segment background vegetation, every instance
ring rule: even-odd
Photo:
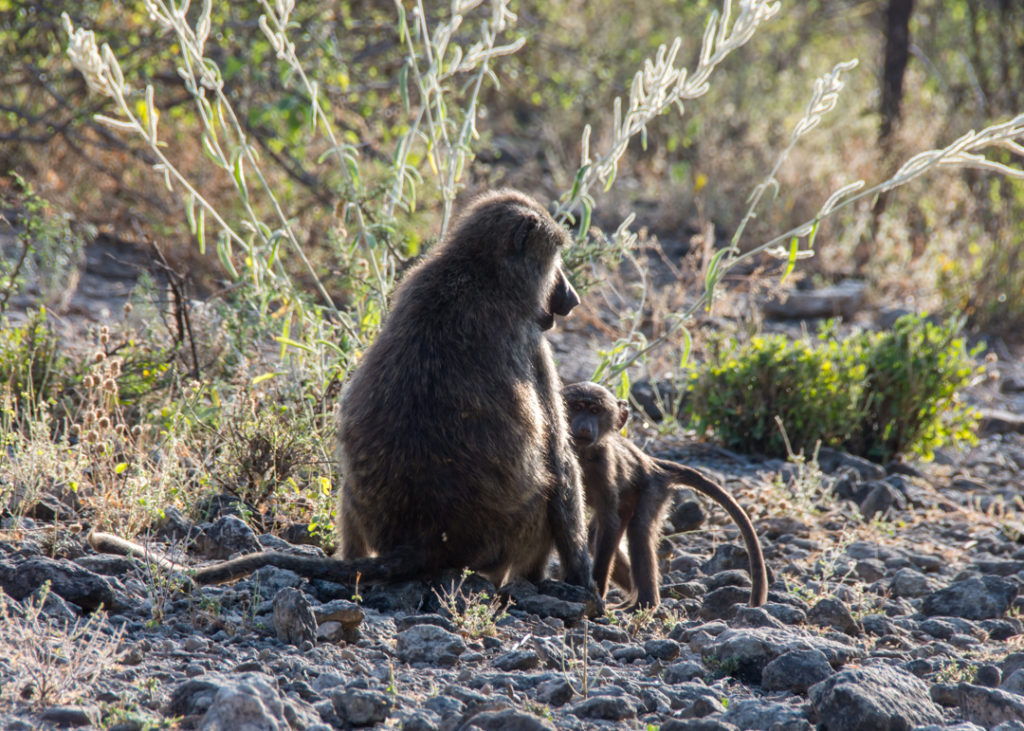
[[[0,369],[5,380],[0,503],[8,513],[29,513],[43,494],[55,493],[95,523],[129,535],[145,529],[171,504],[199,513],[210,494],[231,493],[253,521],[300,520],[314,535],[330,534],[331,413],[345,375],[378,328],[395,278],[445,229],[457,197],[488,187],[512,184],[551,202],[578,240],[569,256],[578,282],[622,282],[612,297],[597,284],[592,291],[617,306],[589,314],[609,343],[600,374],[627,389],[630,378],[672,370],[704,341],[681,325],[702,314],[705,285],[726,293],[711,312],[737,323],[741,339],[758,332],[756,297],[793,282],[826,283],[854,275],[869,281],[872,301],[965,318],[968,328],[999,337],[1024,332],[1024,184],[1012,176],[1024,127],[1021,121],[942,159],[967,167],[910,175],[900,166],[920,152],[950,147],[962,134],[1019,115],[1024,78],[1024,10],[1013,2],[859,1],[739,5],[700,42],[718,2],[456,2],[449,6],[363,2],[165,3],[0,1],[0,85],[0,192],[9,229],[0,266],[0,309],[29,289],[54,311],[66,304],[84,241],[94,235],[147,248],[161,264],[157,279],[146,278],[122,317],[75,346],[57,342],[46,314],[4,320]],[[904,83],[891,90],[899,9],[909,9]],[[645,258],[662,252],[675,269],[672,287],[649,280]],[[849,183],[907,182],[906,186],[862,197]],[[886,458],[915,444],[905,439],[872,456]],[[960,365],[937,390],[961,386]],[[985,153],[992,171],[963,155]],[[934,429],[919,447],[934,446]]]

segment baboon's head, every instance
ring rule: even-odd
[[[570,424],[570,434],[577,448],[584,448],[596,445],[607,435],[621,430],[628,420],[629,414],[628,402],[617,399],[609,390],[598,384],[590,382],[582,382],[564,386],[563,393]]]
[[[551,328],[555,315],[565,316],[580,302],[579,297],[562,270],[559,251],[570,243],[568,234],[539,203],[517,191],[504,189],[482,195],[474,200],[456,222],[439,253],[447,257],[467,260],[465,271],[475,272],[487,285],[495,288],[494,295],[506,301],[519,301],[527,311],[535,311],[538,324],[544,329]]]

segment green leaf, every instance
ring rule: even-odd
[[[789,256],[786,268],[781,278],[780,283],[784,283],[795,267],[799,250],[799,240],[797,236],[793,236],[791,242]]]

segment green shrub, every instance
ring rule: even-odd
[[[744,345],[733,341],[716,344],[704,369],[690,374],[688,411],[694,424],[701,432],[709,429],[730,448],[786,457],[786,442],[774,418],[780,418],[794,450],[812,451],[816,441],[882,462],[902,453],[915,453],[929,459],[935,447],[972,440],[977,414],[957,399],[957,393],[981,368],[974,366],[954,320],[938,326],[915,314],[900,318],[889,333],[857,333],[839,340],[830,326],[823,327],[816,342],[791,341],[780,335],[754,337]]]
[[[66,360],[59,352],[57,338],[48,320],[45,308],[31,314],[22,325],[11,324],[6,318],[0,319],[0,395],[6,394],[12,401],[19,420],[25,416],[25,412],[34,413],[34,409],[43,402],[52,399],[60,381],[60,376],[66,365]]]

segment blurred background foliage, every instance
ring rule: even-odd
[[[882,180],[902,158],[1020,110],[1024,93],[1024,5],[1010,0],[838,0],[789,3],[743,50],[727,59],[707,96],[694,102],[683,117],[669,113],[651,123],[645,149],[634,143],[629,167],[613,190],[598,196],[594,223],[611,230],[631,211],[640,226],[671,246],[714,224],[717,238],[727,239],[742,216],[752,183],[765,174],[801,113],[814,79],[842,59],[860,58],[836,114],[801,145],[779,173],[781,192],[747,229],[748,246],[811,217],[831,191],[852,179]],[[199,257],[181,216],[182,200],[155,183],[146,149],[91,120],[106,101],[90,95],[66,57],[61,12],[111,46],[130,81],[156,86],[162,136],[183,169],[204,185],[204,192],[228,208],[239,205],[194,143],[195,114],[174,70],[175,39],[154,29],[141,2],[0,1],[0,174],[19,173],[45,198],[103,230],[127,239],[158,238],[175,261],[187,261],[207,288],[218,280],[217,259]],[[580,131],[590,121],[596,146],[607,133],[612,98],[627,93],[633,72],[662,44],[683,36],[683,65],[692,66],[704,21],[718,1],[612,2],[601,0],[519,2],[514,32],[528,43],[496,69],[501,88],[485,89],[477,158],[465,182],[469,189],[508,183],[551,198],[570,188],[578,164]],[[830,280],[853,274],[868,277],[883,296],[920,297],[919,307],[964,312],[975,327],[1012,332],[1024,322],[1023,189],[1019,183],[967,170],[919,182],[887,201],[883,212],[855,209],[824,225],[817,259],[800,269]],[[209,52],[222,69],[228,92],[273,179],[275,190],[297,219],[314,263],[329,270],[330,257],[318,255],[340,226],[332,211],[347,195],[338,165],[317,164],[316,140],[308,132],[310,100],[294,86],[257,23],[261,8],[255,3],[217,3]],[[366,170],[388,168],[394,140],[406,130],[398,77],[403,61],[392,2],[309,2],[296,5],[292,35],[302,67],[320,84],[323,100],[345,141],[357,147]],[[884,141],[879,139],[885,46],[894,5],[909,10],[909,55],[897,123]],[[405,253],[415,253],[437,228],[430,186],[423,186],[416,215],[406,217],[396,237]],[[362,195],[377,196],[372,177]]]

